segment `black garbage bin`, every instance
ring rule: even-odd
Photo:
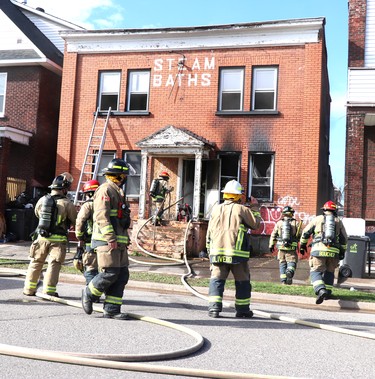
[[[6,219],[7,231],[15,234],[17,240],[31,240],[30,234],[35,230],[38,224],[38,220],[34,213],[34,209],[30,208],[25,208],[23,209],[6,209],[5,215]]]
[[[365,277],[366,269],[366,264],[370,241],[370,238],[366,236],[348,236],[347,248],[344,260],[341,263],[339,271],[341,276],[346,277],[361,278]]]

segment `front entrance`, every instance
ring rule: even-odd
[[[213,160],[202,160],[201,190],[200,198],[199,217],[202,218],[208,219],[213,207],[220,200],[220,160],[217,159]],[[195,160],[184,160],[183,165],[183,173],[181,194],[184,198],[183,202],[192,206],[193,202],[195,166]]]

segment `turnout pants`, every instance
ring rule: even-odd
[[[222,312],[222,305],[224,289],[226,280],[231,271],[235,280],[235,309],[239,312],[246,312],[250,310],[251,289],[250,278],[250,273],[247,260],[238,264],[211,264],[210,268],[211,272],[211,277],[209,287],[209,311],[215,311]]]
[[[332,292],[334,281],[334,272],[339,263],[339,258],[331,258],[310,256],[310,279],[314,289],[315,294],[319,293],[320,289],[326,289],[330,295]]]
[[[64,262],[66,254],[66,243],[58,242],[52,242],[46,239],[37,238],[32,244],[30,248],[30,254],[29,252],[30,261],[24,285],[24,294],[30,295],[34,295],[36,292],[38,281],[43,268],[44,262],[48,262],[47,270],[44,276],[43,283],[43,292],[51,295],[55,294],[60,272],[61,266]]]
[[[280,280],[282,283],[286,281],[287,277],[286,273],[288,270],[291,274],[291,277],[293,277],[295,273],[297,267],[298,257],[296,251],[290,250],[279,250],[278,255],[279,264],[280,276]]]
[[[104,292],[105,296],[103,309],[110,314],[117,314],[121,312],[122,298],[125,287],[129,279],[128,260],[127,250],[126,246],[120,244],[117,249],[111,249],[106,245],[96,247],[99,270],[99,273],[91,280],[87,288],[87,295],[94,301],[98,300]]]

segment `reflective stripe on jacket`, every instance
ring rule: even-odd
[[[256,206],[252,206],[254,213],[252,209],[229,200],[225,200],[223,203],[214,207],[209,221],[206,239],[206,244],[209,254],[211,263],[237,263],[241,261],[248,260],[250,255],[250,247],[248,229],[258,229],[260,221],[259,211]]]

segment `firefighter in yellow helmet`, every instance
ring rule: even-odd
[[[280,275],[280,279],[281,283],[291,285],[293,276],[294,276],[298,261],[297,248],[298,242],[301,235],[301,228],[302,222],[299,222],[293,217],[295,212],[291,206],[285,206],[282,210],[282,218],[276,224],[270,236],[269,245],[270,252],[273,253],[275,248],[275,243],[278,250],[278,255]]]
[[[304,229],[300,241],[300,251],[306,251],[309,238],[312,236],[312,245],[310,253],[310,279],[317,297],[316,304],[321,304],[324,300],[329,299],[332,293],[334,278],[334,272],[339,263],[340,259],[343,259],[347,248],[347,236],[346,231],[341,219],[337,217],[337,205],[332,201],[328,201],[322,206],[323,215],[317,215]]]
[[[128,229],[130,225],[130,210],[128,205],[125,200],[125,196],[121,187],[126,181],[129,170],[129,166],[124,160],[116,158],[111,161],[103,171],[106,182],[99,186],[94,195],[93,200],[94,213],[93,216],[93,230],[91,247],[96,249],[99,269],[99,272],[82,291],[82,305],[84,310],[87,314],[91,314],[93,310],[93,302],[97,302],[103,293],[105,295],[104,306],[104,317],[122,320],[128,319],[127,313],[121,313],[121,309],[123,292],[129,278],[129,263],[127,247],[129,243]]]
[[[90,180],[83,185],[83,193],[85,197],[85,202],[82,204],[78,213],[75,228],[75,232],[78,243],[77,252],[74,258],[73,263],[75,268],[83,273],[87,284],[98,274],[98,268],[96,252],[91,246],[91,242],[93,226],[93,196],[100,183],[96,180]]]
[[[248,262],[250,255],[250,245],[248,229],[258,229],[260,222],[260,214],[258,205],[256,199],[252,198],[250,208],[241,204],[243,197],[243,189],[240,183],[236,180],[232,180],[227,183],[222,191],[224,200],[222,204],[215,205],[210,218],[206,238],[206,246],[209,254],[211,275],[209,287],[209,299],[208,316],[216,318],[222,310],[222,305],[224,289],[226,280],[230,271],[234,275],[236,289],[235,300],[236,317],[252,318],[253,313],[250,309],[251,288]]]
[[[68,231],[70,227],[75,224],[77,213],[75,206],[66,196],[69,189],[73,181],[72,176],[68,173],[63,173],[55,178],[50,186],[52,192],[44,196],[38,201],[35,207],[35,213],[39,220],[38,226],[34,234],[36,238],[33,242],[30,248],[30,261],[24,285],[23,294],[30,296],[35,295],[37,287],[38,280],[45,262],[48,256],[48,265],[43,282],[43,293],[57,297],[56,288],[59,278],[60,269],[65,259],[68,240]]]

